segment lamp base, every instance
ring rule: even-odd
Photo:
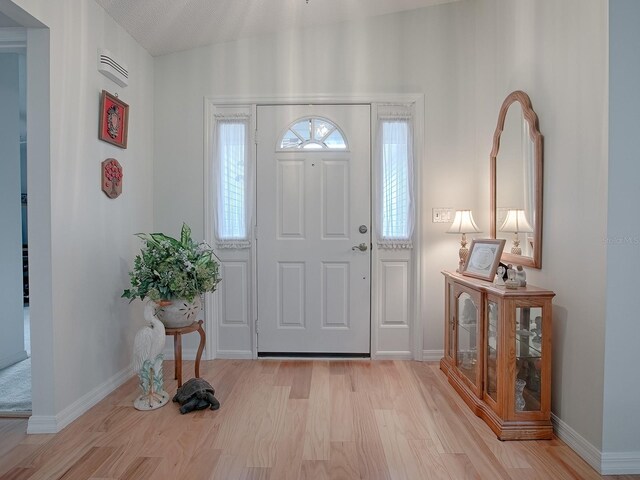
[[[522,250],[520,246],[520,241],[517,233],[515,233],[513,243],[511,250],[511,253],[515,255],[522,255]]]
[[[463,233],[460,243],[461,247],[459,250],[459,264],[457,270],[458,273],[462,273],[464,265],[466,262],[469,252],[467,247],[466,234]]]

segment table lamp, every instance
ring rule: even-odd
[[[452,224],[447,233],[462,234],[459,252],[459,265],[457,271],[461,272],[469,252],[467,246],[466,233],[479,233],[480,231],[474,221],[471,210],[457,210]]]
[[[513,246],[512,244],[511,253],[515,255],[522,255],[522,250],[520,246],[520,241],[518,235],[520,233],[527,233],[534,232],[526,217],[525,210],[509,209],[505,219],[499,230],[505,232],[509,232],[514,233]]]

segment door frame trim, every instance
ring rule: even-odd
[[[413,285],[409,293],[409,314],[412,340],[409,351],[387,352],[377,353],[378,331],[380,327],[377,321],[378,302],[376,287],[379,274],[377,267],[377,249],[372,250],[371,285],[371,333],[370,346],[371,358],[389,358],[423,360],[423,329],[421,300],[423,296],[421,279],[425,267],[422,263],[422,212],[421,203],[422,181],[422,166],[424,154],[424,127],[425,95],[418,93],[409,94],[362,94],[352,95],[330,94],[278,95],[270,96],[204,96],[204,148],[203,152],[204,174],[204,229],[206,242],[213,246],[212,195],[211,168],[209,158],[212,144],[209,135],[212,129],[213,113],[218,106],[251,106],[252,111],[251,130],[253,150],[251,154],[255,169],[257,158],[257,152],[255,146],[255,136],[257,106],[276,105],[314,104],[340,105],[367,104],[371,106],[370,128],[372,171],[371,181],[375,180],[373,173],[375,167],[373,163],[374,148],[377,143],[376,133],[377,117],[374,113],[376,105],[405,103],[414,105],[414,176],[417,180],[414,189],[416,225],[414,230],[413,269],[411,277]],[[205,294],[205,327],[210,333],[207,337],[205,359],[224,358],[258,358],[256,325],[257,317],[257,272],[255,238],[256,219],[254,210],[252,241],[250,257],[250,308],[251,316],[249,323],[251,342],[251,350],[223,350],[219,348],[217,330],[218,324],[219,299],[217,292]],[[374,191],[372,183],[371,194],[373,199]]]

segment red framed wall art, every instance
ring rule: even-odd
[[[99,128],[99,139],[124,149],[127,149],[128,114],[129,106],[117,97],[104,90],[101,94]]]

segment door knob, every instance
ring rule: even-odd
[[[362,243],[360,244],[352,247],[352,250],[358,250],[363,252],[367,250],[368,248],[367,244],[366,243]]]

